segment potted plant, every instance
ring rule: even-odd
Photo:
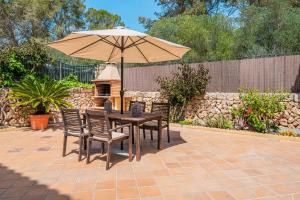
[[[34,111],[30,115],[30,120],[31,128],[35,130],[45,129],[48,127],[49,115],[51,108],[58,110],[60,107],[69,106],[71,104],[64,99],[70,96],[68,91],[68,87],[60,83],[60,82],[48,79],[38,79],[30,77],[26,78],[15,85],[12,89],[10,93],[10,99],[14,99],[14,105],[19,107],[20,106],[24,108],[30,108]]]

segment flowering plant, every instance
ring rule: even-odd
[[[237,125],[239,125],[241,129],[248,128],[253,129],[258,132],[268,132],[272,130],[278,130],[278,122],[275,118],[286,108],[283,102],[287,96],[287,94],[283,92],[273,93],[260,93],[256,90],[252,89],[242,90],[240,94],[241,105],[237,108],[232,109],[231,111],[233,119],[235,119]]]

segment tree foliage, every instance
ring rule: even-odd
[[[22,45],[18,47],[9,47],[5,48],[0,51],[0,86],[11,86],[17,81],[23,78],[27,75],[31,74],[35,74],[39,72],[49,60],[45,47],[37,42],[32,41]]]
[[[189,61],[198,62],[208,60],[230,59],[233,58],[233,52],[232,48],[234,40],[234,33],[231,21],[223,15],[217,15],[212,17],[206,16],[199,16],[183,15],[175,17],[164,18],[154,23],[149,32],[151,35],[165,39],[177,43],[182,44],[193,49],[186,55],[185,60]]]
[[[46,42],[62,38],[73,31],[78,31],[86,28],[93,29],[97,29],[110,28],[117,25],[123,25],[121,19],[118,15],[114,15],[104,10],[98,10],[91,8],[86,11],[84,0],[8,0],[0,0],[0,46],[17,46],[32,39],[38,40],[41,42]]]
[[[12,45],[16,46],[32,39],[36,39],[43,41],[60,38],[74,30],[77,30],[84,27],[84,21],[83,14],[85,7],[82,0],[68,0],[64,1],[56,0],[0,0],[0,31],[1,35],[0,40],[0,44]]]
[[[232,5],[237,5],[238,3],[234,0],[156,0],[157,4],[162,8],[161,12],[155,14],[160,17],[173,17],[182,14],[203,15],[212,15],[217,13],[221,11],[230,5],[231,5],[231,9],[235,7]]]
[[[238,9],[244,8],[251,5],[262,7],[270,4],[270,0],[155,0],[157,5],[161,7],[160,11],[155,13],[159,18],[164,17],[172,17],[177,16],[182,14],[203,15],[213,15],[221,13],[230,15],[234,13]],[[282,0],[285,2],[295,7],[299,7],[300,5],[299,0]]]
[[[279,0],[270,0],[269,3],[264,6],[260,6],[252,5],[247,7],[242,10],[239,20],[241,27],[237,30],[235,48],[235,55],[238,57],[249,57],[273,55],[300,53],[300,7],[295,7],[287,1]]]
[[[84,0],[67,0],[61,1],[55,0],[55,4],[56,8],[54,13],[53,14],[53,20],[54,21],[50,22],[54,24],[53,31],[54,31],[54,35],[52,35],[52,39],[59,39],[65,36],[73,31],[79,30],[85,27],[85,22],[84,13],[85,9]],[[50,34],[52,32],[51,28],[50,30]],[[52,1],[50,0],[43,0],[46,1]]]
[[[88,29],[90,30],[105,29],[112,28],[118,26],[124,26],[124,24],[121,20],[121,17],[117,15],[112,14],[107,11],[102,9],[98,10],[97,10],[93,8],[89,8],[85,15],[86,15],[86,20],[88,25]]]
[[[178,0],[161,0],[157,3],[163,7],[158,20],[154,21],[146,18],[140,17],[140,22],[144,23],[149,33],[157,37],[172,41],[192,48],[192,51],[187,54],[185,59],[190,62],[248,58],[266,56],[299,54],[300,50],[300,3],[296,0],[231,0],[199,1],[208,6],[204,7],[212,12],[191,12],[191,8],[200,9],[197,5],[198,1]],[[237,8],[241,12],[235,18],[225,15],[226,12],[218,7],[222,7]]]
[[[47,29],[48,21],[50,20],[52,8],[50,2],[47,5],[44,1],[22,0],[0,0],[0,34],[1,32],[0,42],[3,44],[13,45],[15,46],[27,40],[32,37],[47,37],[48,32]]]
[[[155,14],[159,19],[159,20],[165,17],[175,17],[181,15],[193,15],[197,16],[206,15],[212,16],[218,14],[231,15],[237,11],[239,7],[244,4],[244,0],[155,0],[157,4],[161,8],[159,12],[155,12]],[[153,20],[143,16],[139,16],[139,21],[148,31],[151,27],[157,20]]]

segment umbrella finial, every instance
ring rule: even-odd
[[[114,29],[125,29],[125,27],[123,26],[118,26],[114,27]]]

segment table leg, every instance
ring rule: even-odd
[[[131,140],[133,132],[132,130],[134,127],[133,128],[132,123],[129,129],[129,134],[128,145],[129,149],[128,147],[129,151],[129,162],[133,161],[132,160],[132,145]]]
[[[86,115],[84,113],[82,116],[82,121],[83,125],[86,125],[87,123]]]
[[[136,160],[139,161],[141,160],[140,144],[140,129],[138,124],[136,127],[135,125],[136,139]]]
[[[132,129],[132,144],[134,144],[134,129]]]
[[[157,148],[160,149],[161,145],[161,140],[162,130],[161,126],[162,128],[162,120],[161,117],[158,121],[158,144]]]
[[[114,128],[113,125],[113,121],[111,120],[109,120],[110,128]]]
[[[86,152],[87,148],[87,144],[88,136],[84,136],[86,137],[83,137],[84,141],[84,149]]]

